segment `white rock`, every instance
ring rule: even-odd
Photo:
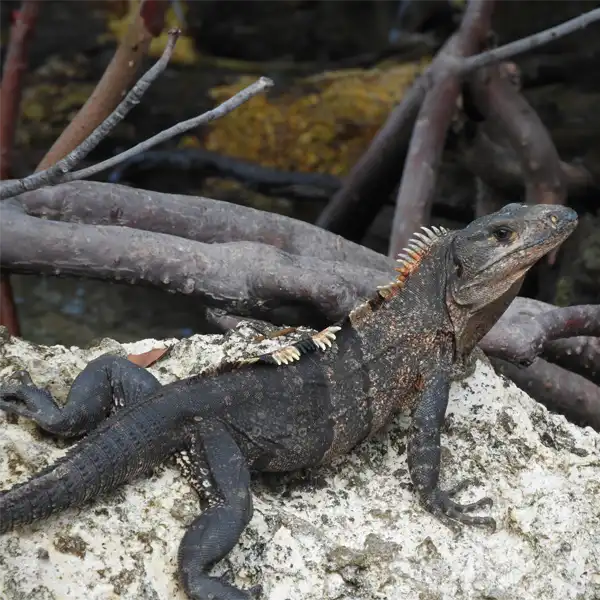
[[[266,600],[515,600],[596,600],[600,599],[600,434],[588,428],[582,429],[549,412],[510,383],[496,376],[489,366],[479,362],[475,376],[453,385],[443,441],[447,485],[467,477],[479,477],[483,485],[463,494],[466,501],[488,494],[496,500],[492,512],[498,523],[497,533],[466,527],[458,536],[421,509],[410,489],[405,457],[405,418],[331,467],[298,474],[259,477],[253,484],[255,515],[233,552],[213,570],[246,587],[262,583]],[[176,551],[185,528],[198,513],[197,498],[176,471],[167,467],[149,479],[137,481],[78,511],[71,511],[0,537],[0,597],[4,600],[185,600],[176,578]],[[37,385],[47,386],[62,402],[73,379],[89,360],[106,352],[139,353],[158,346],[172,346],[170,354],[150,369],[163,383],[201,371],[224,360],[281,346],[285,341],[249,342],[255,332],[244,328],[230,336],[197,336],[180,342],[148,340],[122,345],[108,339],[92,349],[36,346],[14,338],[0,347],[0,381],[19,368],[29,369]],[[63,453],[65,445],[41,434],[29,423],[8,424],[0,412],[0,480],[4,489],[29,477]]]

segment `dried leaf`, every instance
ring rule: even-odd
[[[146,368],[154,364],[159,360],[168,352],[169,348],[156,348],[140,354],[131,354],[127,356],[128,360],[139,366]]]

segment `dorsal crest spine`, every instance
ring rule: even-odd
[[[388,284],[377,287],[378,293],[385,301],[398,293],[412,273],[416,271],[422,260],[429,252],[434,243],[448,234],[449,230],[443,227],[432,226],[429,228],[425,227],[421,227],[422,232],[415,233],[404,250],[398,255],[397,261],[399,264],[395,269],[398,273],[397,279]]]

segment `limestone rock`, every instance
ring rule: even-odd
[[[424,511],[411,491],[405,453],[407,419],[401,415],[390,428],[333,465],[309,472],[257,477],[253,486],[255,515],[233,552],[213,570],[244,588],[262,583],[266,600],[573,600],[600,599],[600,433],[572,425],[539,405],[511,383],[496,376],[489,366],[479,361],[475,375],[453,385],[442,447],[446,486],[470,476],[481,480],[481,485],[462,494],[466,502],[488,494],[496,501],[491,512],[498,522],[497,533],[466,527],[457,535]],[[73,510],[0,537],[0,598],[8,600],[185,600],[176,577],[176,550],[186,527],[198,513],[196,496],[175,470],[168,466],[148,479],[136,481],[80,510]],[[285,344],[283,339],[252,343],[255,332],[243,327],[228,336],[195,336],[187,340],[147,341],[121,345],[109,339],[90,349],[36,346],[14,338],[0,343],[0,381],[21,367],[29,369],[36,384],[47,386],[62,402],[73,379],[89,360],[105,352],[138,353],[160,346],[171,346],[170,352],[150,369],[163,383],[206,369],[228,357],[232,359]],[[63,453],[66,444],[46,436],[25,420],[10,424],[0,412],[0,487],[6,488],[29,477]]]

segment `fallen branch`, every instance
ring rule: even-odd
[[[126,32],[119,44],[111,61],[93,92],[41,161],[36,170],[43,171],[52,166],[85,141],[100,124],[107,119],[115,107],[119,104],[136,77],[142,62],[150,46],[153,37],[160,35],[164,26],[164,16],[168,3],[163,0],[143,0],[138,11],[134,14]]]
[[[57,183],[97,146],[129,112],[133,108],[140,102],[143,95],[154,81],[164,70],[168,64],[180,31],[172,29],[169,33],[169,41],[161,57],[152,68],[147,71],[112,113],[79,145],[55,164],[47,169],[39,171],[25,178],[0,184],[0,200],[12,197],[20,193]]]
[[[321,201],[326,200],[341,187],[341,181],[337,176],[321,173],[291,172],[264,167],[259,164],[235,158],[198,148],[175,148],[177,149],[150,151],[130,158],[110,173],[109,182],[116,183],[129,180],[149,171],[161,170],[180,171],[192,174],[195,182],[202,178],[212,176],[236,180],[243,183],[245,187],[267,195],[278,195],[299,200]]]
[[[214,306],[239,315],[273,319],[282,308],[295,308],[300,321],[318,326],[337,320],[350,309],[358,297],[371,294],[377,285],[386,284],[391,274],[337,261],[325,261],[309,256],[292,255],[270,246],[253,242],[238,242],[205,244],[168,235],[115,226],[96,226],[49,221],[24,214],[14,199],[3,206],[0,222],[1,266],[15,272],[80,277],[152,286],[174,292],[196,295],[207,306]],[[44,240],[44,251],[40,252],[39,239]]]
[[[72,223],[84,223],[90,225],[114,225],[170,235],[206,243],[218,243],[242,241],[257,242],[268,245],[288,253],[357,265],[390,274],[395,266],[385,256],[300,220],[243,206],[206,198],[169,194],[98,182],[80,181],[39,189],[16,197],[29,215]],[[4,254],[7,242],[0,238],[0,255]],[[29,224],[33,229],[28,235],[35,235],[36,221],[30,219]],[[43,238],[39,238],[38,245],[49,243]],[[3,209],[0,203],[0,215],[3,219]]]

